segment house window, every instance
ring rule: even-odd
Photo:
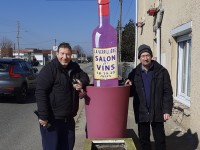
[[[178,60],[177,67],[178,74],[177,79],[177,99],[184,104],[188,106],[190,106],[190,91],[191,85],[190,87],[191,79],[191,48],[191,37],[188,35],[184,36],[181,36],[177,38],[178,46],[178,57],[177,62]]]

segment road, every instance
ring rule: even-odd
[[[0,150],[42,150],[41,145],[41,140],[39,131],[39,127],[38,123],[37,118],[33,112],[36,108],[35,98],[34,97],[34,93],[31,93],[28,98],[28,100],[26,104],[19,104],[15,103],[13,99],[8,97],[0,97],[0,111],[1,109],[0,118]],[[83,70],[87,72],[91,72],[92,68],[91,67],[91,63],[87,63],[89,64],[82,64],[80,65]],[[78,115],[75,119],[77,120]]]
[[[29,98],[27,103],[25,104],[18,104],[14,102],[11,98],[4,97],[2,98],[1,96],[0,111],[1,109],[0,118],[0,150],[40,150],[41,148],[41,144],[39,138],[39,127],[37,122],[37,118],[33,113],[33,112],[36,108],[35,99],[33,93]]]

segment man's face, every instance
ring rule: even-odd
[[[72,51],[70,49],[66,48],[61,48],[60,48],[58,53],[57,51],[57,55],[58,61],[62,64],[60,65],[67,66],[71,60]]]
[[[145,52],[141,54],[140,58],[140,62],[141,62],[143,66],[147,67],[151,65],[152,56],[147,52]]]

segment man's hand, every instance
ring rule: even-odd
[[[81,90],[82,88],[82,82],[80,80],[76,79],[75,79],[77,83],[73,84],[73,87],[77,90]]]
[[[48,120],[43,120],[39,119],[39,122],[41,126],[46,127],[48,123]]]
[[[125,83],[125,85],[132,85],[132,83],[128,78]]]
[[[170,117],[170,115],[166,113],[162,116],[164,117],[164,121],[168,120]]]

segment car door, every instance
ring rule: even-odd
[[[28,89],[32,89],[36,87],[36,77],[31,66],[32,65],[29,65],[26,61],[22,61],[21,60],[20,65],[23,71],[23,75],[26,81],[28,88]]]
[[[9,64],[2,62],[0,62],[0,93],[4,93],[2,92],[6,89],[3,88],[7,88],[10,84],[10,78],[8,68],[9,68]]]
[[[37,71],[35,72],[33,68],[29,63],[25,61],[25,63],[29,69],[30,73],[31,71],[31,76],[28,77],[31,78],[32,83],[31,81],[32,88],[36,88],[36,82],[37,84],[36,80],[37,81],[36,79],[37,75]]]

